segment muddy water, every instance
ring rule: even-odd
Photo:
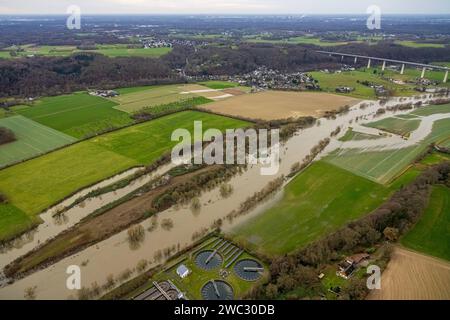
[[[161,167],[156,170],[133,181],[125,187],[93,198],[89,198],[77,205],[66,211],[61,215],[55,215],[63,209],[71,205],[78,199],[99,188],[105,187],[119,181],[136,173],[143,168],[134,168],[99,183],[91,187],[84,189],[76,194],[53,207],[49,209],[40,216],[43,221],[37,228],[31,231],[0,248],[0,266],[3,267],[17,258],[57,235],[63,231],[73,226],[79,222],[84,218],[98,209],[118,199],[123,197],[141,187],[152,180],[158,175],[162,174],[171,169],[174,165],[170,164]]]
[[[296,162],[301,161],[320,140],[328,137],[338,126],[342,126],[341,135],[345,134],[347,128],[355,123],[355,119],[359,118],[359,123],[373,121],[379,103],[372,102],[370,107],[361,110],[358,105],[352,108],[350,112],[333,120],[321,119],[319,125],[303,130],[293,137],[282,147],[280,169],[276,176],[261,176],[259,165],[254,165],[241,175],[235,177],[230,181],[235,191],[229,198],[223,199],[217,190],[206,192],[200,198],[202,205],[200,212],[193,213],[188,206],[177,208],[172,208],[159,214],[159,226],[151,232],[146,232],[145,240],[141,244],[139,248],[132,250],[127,240],[126,231],[117,234],[108,239],[88,248],[49,267],[35,273],[4,288],[0,289],[0,299],[22,299],[25,288],[37,286],[37,299],[65,299],[77,294],[66,289],[66,270],[69,265],[82,265],[82,286],[89,286],[95,281],[101,285],[109,274],[117,275],[128,268],[133,268],[142,259],[152,260],[158,251],[173,246],[182,248],[192,243],[193,234],[205,228],[210,228],[213,222],[228,215],[231,211],[238,208],[241,203],[258,191],[269,182],[279,176],[288,174],[292,165]],[[230,222],[225,219],[223,229],[228,230],[256,215],[281,198],[280,192],[266,203],[249,213]],[[321,156],[339,147],[342,143],[333,138]],[[168,231],[160,227],[162,219],[171,219],[174,225],[172,229]],[[403,114],[409,111],[389,112],[376,119],[382,119],[397,114]],[[150,225],[150,219],[141,224],[147,229]],[[400,101],[396,99],[387,104],[394,105]]]

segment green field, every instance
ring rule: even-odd
[[[418,69],[409,67],[406,67],[402,76],[400,72],[386,69],[382,71],[380,66],[374,66],[373,70],[377,70],[378,74],[386,78],[390,78],[403,81],[415,81],[421,77],[422,69]],[[450,84],[447,80],[447,83],[442,83],[444,76],[444,71],[435,71],[427,70],[425,74],[425,78],[431,80],[436,81],[439,87],[445,87],[450,86]]]
[[[431,134],[418,144],[414,146],[401,149],[376,151],[366,151],[358,149],[338,150],[333,152],[324,159],[325,161],[350,171],[365,178],[384,184],[388,183],[399,174],[421,154],[425,151],[430,144],[434,142],[444,141],[450,137],[450,119],[444,119],[435,122]]]
[[[170,141],[173,130],[180,128],[185,128],[193,132],[193,121],[203,121],[203,129],[214,128],[224,130],[228,128],[243,127],[249,126],[247,122],[220,116],[192,111],[187,111],[174,114],[161,118],[90,139],[32,160],[16,165],[0,171],[0,192],[6,195],[12,205],[23,211],[32,219],[43,210],[78,190],[134,166],[149,164],[170,150],[177,142]],[[9,219],[5,219],[6,211],[11,210],[6,206],[0,204],[0,225],[8,224]],[[5,237],[10,234],[1,234],[0,240]]]
[[[406,47],[417,48],[444,48],[445,46],[444,44],[432,43],[422,43],[414,41],[400,40],[396,41],[395,40],[395,44],[401,45]]]
[[[226,81],[207,81],[203,82],[200,82],[199,84],[211,89],[215,89],[217,90],[230,88],[234,88],[239,86],[239,84],[234,82]]]
[[[32,56],[30,55],[39,56],[69,56],[76,53],[83,52],[90,52],[102,54],[111,57],[150,57],[152,58],[159,57],[170,52],[173,48],[151,48],[147,49],[143,48],[128,48],[127,44],[97,45],[95,50],[80,50],[73,46],[35,46],[30,44],[28,45],[21,46],[22,51],[17,51],[17,57]],[[0,52],[0,57],[5,58],[14,58],[10,55],[10,51],[19,49],[16,47],[11,47]]]
[[[435,114],[441,114],[450,113],[450,104],[447,104],[443,105],[437,105],[429,106],[422,108],[420,108],[412,112],[411,111],[411,115],[420,116],[427,116]]]
[[[409,96],[418,93],[413,90],[413,86],[407,85],[401,85],[395,84],[387,80],[383,79],[378,75],[370,71],[365,72],[363,71],[350,71],[346,72],[336,73],[314,72],[310,72],[314,79],[318,80],[321,87],[324,91],[335,93],[335,88],[342,86],[347,86],[355,88],[353,92],[343,95],[346,95],[362,99],[376,99],[375,90],[358,82],[365,81],[365,80],[375,84],[382,85],[386,88],[394,91],[395,95],[404,96]]]
[[[408,136],[412,131],[416,130],[419,126],[421,121],[413,119],[412,120],[402,119],[392,117],[378,121],[367,124],[365,126],[374,128],[399,135],[404,136]]]
[[[352,128],[349,128],[344,136],[339,139],[339,141],[345,142],[346,141],[352,141],[365,140],[370,139],[368,140],[374,139],[378,139],[382,137],[380,136],[367,134],[359,132],[355,132]]]
[[[196,94],[179,94],[184,91],[182,85],[167,85],[163,86],[158,86],[142,87],[122,89],[118,92],[124,93],[111,99],[119,105],[114,108],[125,112],[132,113],[145,108],[177,102],[191,98],[196,97]]]
[[[101,131],[106,128],[113,127],[120,127],[132,123],[131,118],[125,113],[118,110],[114,109],[115,103],[99,97],[92,96],[86,93],[75,93],[75,94],[43,98],[35,103],[32,107],[15,111],[19,114],[47,126],[78,138],[82,138],[87,135]]]
[[[1,119],[0,120],[0,127],[6,127],[13,131],[17,140],[13,142],[4,145],[0,145],[0,167],[1,167],[45,153],[52,150],[74,142],[77,140],[72,137],[67,135],[33,121],[22,116],[13,116]]]
[[[300,37],[294,37],[287,39],[280,40],[276,40],[264,39],[260,37],[247,38],[246,41],[252,43],[261,43],[282,44],[307,44],[325,47],[338,46],[345,45],[350,42],[344,41],[326,41],[316,37],[298,36]],[[359,41],[354,41],[357,42]]]
[[[383,186],[322,161],[315,163],[295,178],[284,190],[283,198],[270,209],[241,226],[237,227],[233,232],[235,239],[245,241],[252,249],[261,251],[266,254],[275,255],[289,253],[343,226],[350,221],[358,218],[376,208],[388,198],[390,194],[404,184],[414,179],[418,174],[417,169],[411,169],[389,186]]]
[[[435,186],[433,189],[428,207],[416,225],[401,239],[401,243],[405,246],[414,250],[427,254],[448,260],[450,260],[450,188],[443,186]]]

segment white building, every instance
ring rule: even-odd
[[[190,274],[190,270],[183,264],[179,266],[176,271],[179,277],[181,278],[185,278]]]

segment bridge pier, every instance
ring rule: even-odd
[[[383,61],[382,70],[383,71],[385,71],[386,65],[386,61]]]
[[[448,79],[448,74],[449,72],[448,69],[445,73],[443,83],[446,83]]]
[[[405,66],[405,64],[402,64],[401,70],[400,73],[402,76],[404,74]]]
[[[354,59],[354,64],[356,64],[358,59],[356,56]]]
[[[369,59],[368,62],[367,69],[370,69],[371,65],[371,59]]]
[[[344,58],[344,56],[341,56],[341,62],[343,62]]]
[[[421,76],[422,80],[425,76],[426,69],[425,66],[422,70]]]

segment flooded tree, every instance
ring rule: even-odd
[[[167,219],[163,219],[161,225],[162,228],[167,231],[171,230],[173,228],[174,224],[172,220],[173,219],[168,218]]]
[[[137,226],[130,227],[127,232],[128,236],[127,238],[131,248],[134,249],[138,248],[145,238],[145,231],[144,227],[140,225],[135,225]]]
[[[33,287],[29,287],[25,289],[24,294],[24,298],[27,300],[35,300],[37,295],[36,294],[37,287],[35,286]]]
[[[136,269],[136,271],[139,273],[141,273],[145,271],[148,265],[148,261],[145,259],[140,260],[137,264]]]
[[[230,184],[225,184],[225,183],[220,186],[220,193],[223,198],[228,198],[233,192],[233,186]]]

